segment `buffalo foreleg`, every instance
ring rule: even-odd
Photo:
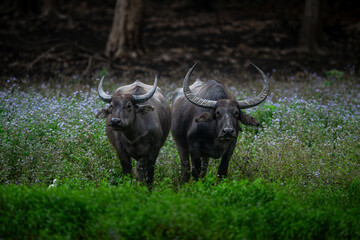
[[[118,146],[116,149],[117,150],[117,154],[120,160],[122,167],[122,171],[124,175],[129,175],[127,176],[133,177],[132,167],[131,158],[127,152],[122,149],[121,150]]]
[[[205,176],[207,171],[209,159],[209,157],[202,157],[201,160],[201,171],[200,176],[201,178]]]
[[[136,168],[136,172],[135,177],[136,175],[136,181],[141,182],[145,182],[149,185],[151,185],[153,183],[154,175],[154,167],[157,156],[157,154],[154,156],[150,156],[147,158],[142,158],[138,160]]]
[[[197,149],[194,151],[192,151],[191,156],[192,172],[191,170],[192,175],[195,179],[196,180],[198,179],[201,172],[201,158],[199,154],[199,151]]]
[[[221,161],[221,162],[218,168],[218,177],[221,178],[226,177],[227,175],[229,162],[232,155],[234,151],[236,144],[235,142],[231,144],[227,150],[223,155]]]
[[[177,148],[178,150],[181,162],[181,167],[182,181],[184,182],[188,182],[190,178],[190,165],[189,154],[188,150],[186,150],[180,147]]]

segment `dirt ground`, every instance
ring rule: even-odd
[[[100,5],[90,1],[82,1],[62,6],[60,10],[65,18],[46,18],[39,15],[27,16],[11,13],[3,15],[0,19],[0,76],[3,81],[10,77],[37,79],[49,79],[59,76],[78,76],[90,79],[103,70],[116,76],[127,72],[145,74],[157,73],[167,77],[184,75],[189,67],[196,61],[200,61],[199,70],[210,75],[218,73],[235,75],[247,68],[252,61],[267,73],[277,73],[285,76],[303,72],[315,72],[322,74],[331,69],[359,72],[360,40],[360,15],[358,9],[352,8],[352,3],[345,6],[329,6],[323,26],[324,37],[320,45],[324,53],[319,55],[297,50],[301,24],[302,10],[296,6],[273,6],[271,2],[264,1],[260,4],[235,3],[218,6],[207,6],[203,8],[169,1],[156,1],[146,2],[146,11],[144,27],[145,44],[148,51],[143,55],[136,57],[111,61],[105,57],[104,50],[111,27],[113,14],[113,5],[108,3]]]

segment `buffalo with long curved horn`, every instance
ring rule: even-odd
[[[119,87],[112,96],[105,93],[102,87],[104,76],[99,83],[98,92],[99,97],[103,102],[110,103],[108,107],[100,110],[95,117],[100,118],[107,118],[106,133],[111,144],[116,150],[122,166],[123,173],[129,175],[133,175],[131,158],[137,160],[136,172],[135,174],[136,180],[150,184],[153,182],[154,170],[154,165],[161,147],[164,143],[169,132],[171,120],[170,109],[166,99],[161,90],[157,86],[157,76],[152,87],[137,80],[132,84]]]
[[[260,94],[247,100],[237,101],[233,95],[219,82],[215,80],[211,80],[204,82],[197,80],[193,85],[189,86],[190,77],[197,63],[195,63],[185,76],[183,83],[183,87],[176,90],[173,99],[172,119],[171,130],[181,159],[183,180],[188,181],[190,177],[190,168],[193,177],[197,178],[203,176],[206,172],[209,158],[222,158],[218,170],[219,177],[223,177],[227,175],[229,161],[235,148],[236,140],[241,129],[239,122],[246,125],[259,125],[255,118],[242,112],[241,109],[251,108],[258,105],[264,101],[268,95],[270,90],[270,82],[266,76],[256,65],[252,64],[262,75],[264,83],[263,88]],[[191,164],[189,157],[191,155]]]

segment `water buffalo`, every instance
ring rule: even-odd
[[[177,147],[181,160],[183,181],[188,181],[190,177],[190,166],[189,155],[191,156],[192,176],[196,179],[205,175],[207,169],[209,157],[216,158],[222,158],[218,170],[218,177],[225,177],[227,174],[229,161],[234,151],[238,134],[241,129],[239,122],[246,125],[253,125],[258,126],[259,124],[255,118],[242,112],[241,109],[244,109],[256,106],[265,100],[269,93],[270,87],[269,81],[263,72],[257,66],[253,65],[262,75],[264,81],[264,85],[261,93],[256,97],[245,100],[239,101],[225,88],[223,84],[215,80],[211,80],[204,82],[197,80],[194,84],[189,87],[189,82],[190,76],[196,64],[189,70],[183,81],[183,87],[176,90],[173,97],[173,101],[171,131]]]
[[[138,161],[137,162],[135,177],[137,181],[145,182],[150,185],[153,181],[154,169],[154,165],[161,147],[164,143],[168,135],[171,122],[171,114],[169,106],[166,99],[163,95],[161,89],[157,88],[157,77],[155,77],[155,82],[153,86],[137,81],[129,85],[119,87],[112,96],[107,94],[103,90],[102,85],[104,77],[100,81],[98,89],[98,94],[101,100],[110,104],[107,108],[101,109],[96,116],[98,118],[107,118],[106,123],[106,131],[108,139],[117,152],[117,154],[121,162],[122,168],[124,174],[133,176],[131,157]]]

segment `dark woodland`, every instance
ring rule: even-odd
[[[6,0],[1,3],[0,34],[0,75],[2,80],[11,77],[47,80],[60,76],[79,76],[88,79],[104,69],[115,75],[128,71],[135,73],[158,73],[165,76],[182,75],[190,65],[199,59],[203,71],[220,71],[230,75],[241,71],[252,61],[268,73],[274,71],[284,76],[304,71],[321,73],[333,69],[344,70],[352,68],[358,73],[360,49],[360,13],[357,1],[341,1],[309,0],[305,1],[286,0],[275,1],[264,0],[222,1],[218,0],[178,1],[162,0],[140,1],[122,1],[124,2],[136,2],[138,24],[132,24],[140,30],[128,38],[128,44],[122,47],[126,50],[117,54],[107,46],[115,12],[116,0],[92,1],[67,1],[40,0],[30,1],[20,0],[14,1]]]
[[[138,0],[1,0],[0,8],[0,239],[212,239],[360,239],[360,57],[360,15],[359,0]]]

